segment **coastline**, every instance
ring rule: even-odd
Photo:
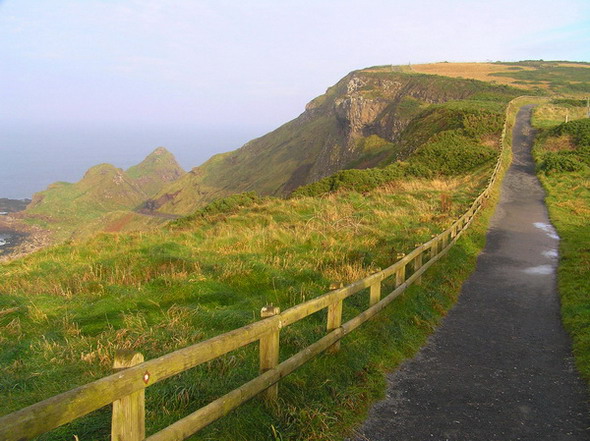
[[[6,262],[24,256],[47,246],[51,243],[49,233],[41,228],[33,225],[29,225],[24,223],[20,214],[26,207],[30,203],[30,199],[17,200],[4,198],[0,198],[0,242],[4,242],[0,247],[0,262]]]
[[[0,227],[0,259],[7,256],[11,255],[15,249],[17,249],[22,243],[30,235],[27,233],[25,233]]]

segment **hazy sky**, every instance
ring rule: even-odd
[[[299,115],[305,104],[351,70],[373,65],[428,62],[539,59],[562,59],[590,61],[590,0],[504,0],[482,1],[454,0],[386,0],[101,0],[0,0],[0,119],[5,123],[78,123],[169,124],[223,127],[226,123],[270,129]]]

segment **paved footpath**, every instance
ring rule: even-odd
[[[487,245],[478,259],[476,270],[465,283],[459,300],[426,345],[417,355],[388,376],[389,386],[386,398],[375,405],[353,441],[439,441],[590,440],[590,412],[587,389],[575,370],[571,353],[571,343],[560,322],[556,277],[558,238],[548,218],[543,191],[536,176],[530,151],[534,133],[530,125],[531,106],[524,106],[518,114],[513,138],[514,160],[502,184],[502,193],[487,235]]]

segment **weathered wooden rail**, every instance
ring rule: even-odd
[[[334,352],[339,350],[340,340],[386,307],[413,283],[419,283],[424,272],[446,254],[466,229],[489,196],[501,168],[503,156],[501,152],[485,189],[475,200],[467,211],[446,230],[427,242],[418,246],[389,267],[356,282],[280,312],[279,308],[270,306],[261,309],[262,320],[146,362],[140,353],[118,352],[115,362],[116,373],[50,398],[0,418],[0,441],[22,441],[29,440],[80,417],[113,403],[112,441],[172,441],[183,440],[262,392],[266,400],[274,400],[278,395],[278,381],[324,351]],[[180,420],[152,435],[145,437],[144,390],[158,382],[255,342],[259,342],[260,360],[260,375]],[[327,309],[327,335],[284,361],[279,360],[280,330],[323,309]],[[344,299],[369,288],[368,308],[349,321],[341,324]],[[395,278],[394,289],[383,298],[381,294],[382,282],[391,277]],[[505,148],[506,122],[502,135],[502,150]]]

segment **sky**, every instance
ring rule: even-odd
[[[221,135],[204,143],[194,142],[194,162],[198,152],[227,151],[240,145],[224,145],[223,133],[243,133],[243,137],[259,136],[300,115],[306,103],[354,69],[376,65],[452,61],[511,61],[530,59],[590,61],[590,3],[586,0],[415,0],[411,1],[381,0],[37,0],[0,0],[0,161],[3,149],[19,149],[18,127],[36,131],[38,127],[93,127],[103,133],[110,127],[127,127],[138,133],[144,128],[177,137],[182,132],[198,139],[200,130]],[[2,142],[1,133],[6,128],[12,130],[10,146]],[[166,135],[161,135],[149,148],[167,142]],[[58,141],[47,138],[49,150]],[[62,136],[61,144],[74,142]],[[85,148],[77,137],[78,150]],[[237,137],[232,143],[248,140]]]

